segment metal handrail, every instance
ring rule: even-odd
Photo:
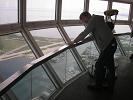
[[[2,96],[4,94],[12,87],[25,76],[31,71],[40,65],[41,65],[54,57],[67,50],[73,47],[83,44],[83,42],[79,42],[79,43],[72,45],[74,46],[65,45],[56,50],[45,55],[39,58],[32,61],[28,64],[27,64],[23,67],[8,78],[0,84],[0,96]]]
[[[84,44],[85,43],[81,41],[81,42],[78,43],[71,46],[67,45],[65,45],[59,48],[59,49],[49,53],[37,59],[30,62],[30,63],[23,67],[15,73],[12,75],[7,79],[0,84],[0,97],[4,94],[12,87],[25,76],[31,71],[40,65],[46,62],[54,57],[67,50],[74,47]],[[127,33],[125,33],[120,34],[116,34],[116,36],[119,35],[117,36],[126,35],[130,35]]]

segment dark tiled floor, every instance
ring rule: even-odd
[[[133,61],[132,63],[129,59],[125,58],[121,58],[119,61],[119,65],[117,73],[118,74],[118,78],[115,83],[114,87],[114,91],[112,92],[111,92],[108,90],[98,90],[100,91],[92,90],[87,88],[88,82],[90,82],[90,79],[88,73],[87,73],[74,82],[66,88],[65,88],[63,92],[59,93],[61,94],[54,100],[133,100]]]

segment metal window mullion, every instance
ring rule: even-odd
[[[56,0],[55,9],[55,20],[58,22],[56,23],[60,22],[61,18],[61,14],[62,6],[62,0]]]
[[[84,0],[84,11],[89,11],[89,0]]]
[[[25,34],[22,35],[24,35],[28,42],[29,45],[30,43],[30,46],[36,57],[38,58],[42,56],[43,56],[43,54],[39,47],[31,35],[29,31],[27,30],[26,29],[24,33],[25,33]],[[59,81],[60,79],[59,78],[53,70],[53,69],[47,61],[44,65],[42,65],[46,72],[53,84],[57,87],[61,87],[60,83],[61,84],[63,84]],[[30,34],[27,34],[29,36],[25,36],[26,34],[27,32],[28,33]],[[27,38],[28,37],[30,38]],[[54,75],[56,76],[53,76]]]
[[[47,62],[43,65],[46,65],[43,67],[46,72],[47,72],[47,74],[53,83],[56,88],[62,88],[63,87],[63,83],[53,68],[49,62]],[[46,67],[45,68],[45,66],[46,66]],[[49,73],[50,73],[50,74],[49,75]]]
[[[22,26],[25,25],[26,21],[26,0],[17,0],[20,2],[18,2],[19,4],[18,8],[19,6],[19,11],[18,9],[19,13],[19,17],[18,15],[19,19],[19,22]]]
[[[71,42],[71,40],[62,26],[63,25],[57,24],[57,28],[63,39],[64,39],[65,43],[67,43]]]
[[[130,24],[132,24],[133,14],[133,4],[130,4],[130,9],[129,16],[129,20]]]
[[[38,58],[44,55],[43,54],[43,53],[34,39],[31,34],[26,28],[22,28],[22,34],[24,37],[29,46],[35,55],[37,59]]]
[[[77,48],[71,48],[70,50],[74,57],[79,66],[79,67],[81,70],[82,71],[87,71],[87,68],[82,61],[82,59],[77,50],[75,49]]]
[[[119,38],[117,37],[115,37],[120,51],[123,56],[127,56],[127,55],[123,48]]]
[[[86,69],[86,68],[83,64],[81,58],[79,54],[75,48],[74,48],[70,49],[70,50],[74,57],[76,61],[77,62],[79,62],[77,63],[81,66],[79,66],[82,71],[85,71]],[[71,42],[71,40],[64,29],[59,23],[58,25],[58,29],[60,32],[60,33],[65,41],[67,43]]]
[[[94,45],[95,46],[97,51],[98,51],[99,54],[100,52],[100,50],[96,42],[97,41],[93,41]]]
[[[112,1],[108,1],[108,5],[107,10],[108,10],[112,9]]]
[[[19,14],[20,16],[19,21],[21,25],[22,31],[22,33],[24,37],[28,43],[30,47],[34,54],[35,54],[36,58],[38,58],[44,55],[43,54],[43,53],[34,39],[30,33],[26,28],[25,25],[26,27],[26,0],[19,0],[19,6],[20,10],[19,8],[20,13]],[[47,68],[48,68],[50,69],[46,70],[47,74],[53,83],[56,87],[61,87],[60,84],[62,84],[59,78],[53,70],[53,69],[48,62],[44,64]],[[53,76],[54,73],[55,76]]]
[[[24,34],[23,34],[26,40],[30,46],[36,57],[37,58],[41,57],[42,55],[43,57],[43,53],[37,44],[32,36],[28,30],[24,29],[23,30]],[[46,71],[47,74],[56,87],[61,87],[62,83],[60,79],[53,70],[52,66],[48,63],[50,62],[47,62],[43,65],[45,66],[41,65],[44,67]]]

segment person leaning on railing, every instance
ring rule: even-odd
[[[111,86],[112,83],[114,83],[115,75],[114,58],[114,54],[117,48],[117,44],[111,29],[108,26],[105,22],[104,20],[104,16],[96,15],[92,15],[88,12],[82,12],[80,15],[80,21],[87,26],[84,31],[79,34],[70,44],[71,45],[72,45],[81,41],[85,42],[94,41],[92,40],[96,41],[97,45],[98,46],[100,50],[100,54],[98,59],[97,60],[95,65],[95,69],[94,82],[90,83],[89,83],[88,87],[92,89],[100,89],[104,88],[104,84],[105,76],[106,71],[104,67],[107,66],[108,70],[109,70],[107,80],[109,86]],[[90,34],[89,36],[87,35]]]

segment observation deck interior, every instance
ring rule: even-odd
[[[0,100],[133,100],[133,59],[130,59],[131,55],[133,56],[133,40],[132,36],[133,24],[133,0],[0,0],[0,66]],[[94,74],[94,66],[97,59],[99,55],[99,49],[95,41],[84,43],[82,41],[72,46],[67,45],[76,38],[85,28],[83,24],[79,19],[79,15],[84,11],[88,11],[92,14],[101,15],[105,17],[104,11],[113,9],[118,10],[118,14],[117,17],[111,16],[113,22],[116,18],[115,26],[113,32],[117,42],[118,46],[114,56],[115,60],[116,72],[118,78],[116,80],[112,91],[107,89],[98,91],[87,88],[88,85],[91,80],[90,74]]]
[[[55,100],[129,100],[133,98],[133,94],[132,96],[133,90],[133,85],[132,87],[133,81],[133,72],[132,74],[133,68],[133,62],[130,62],[129,59],[128,59],[124,57],[123,59],[123,57],[119,59],[119,65],[120,63],[118,70],[119,70],[117,74],[118,75],[118,79],[115,82],[114,89],[110,91],[109,89],[98,90],[94,90],[87,88],[88,86],[88,84],[91,79],[88,74],[89,73],[86,73],[78,79],[72,83],[72,84],[68,86],[59,94]]]

